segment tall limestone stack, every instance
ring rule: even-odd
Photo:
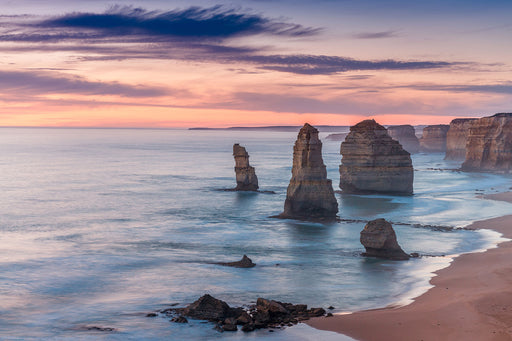
[[[499,113],[489,117],[483,117],[472,123],[470,128],[466,146],[466,155],[464,163],[462,165],[462,170],[467,171],[486,171],[510,173],[512,170],[512,113]]]
[[[403,149],[400,144],[389,136],[385,128],[373,120],[365,120],[350,128],[350,132],[341,146],[342,162],[339,168],[340,172],[340,188],[346,193],[383,193],[409,195],[413,193],[413,168],[410,153]]]
[[[466,153],[466,146],[467,138],[469,134],[469,129],[472,123],[478,119],[475,118],[459,118],[451,121],[447,134],[446,145],[446,151],[445,160],[464,160]]]
[[[322,144],[318,137],[318,130],[307,123],[300,130],[294,146],[293,159],[292,176],[287,191],[287,197],[284,206],[284,211],[278,216],[281,218],[287,218],[311,220],[328,220],[335,219],[338,211],[338,204],[334,194],[331,180],[327,179],[327,174],[326,167],[323,162],[322,153]]]
[[[391,137],[399,142],[405,150],[412,154],[419,152],[419,140],[416,135],[414,127],[410,125],[397,125],[395,126],[389,126],[387,129],[388,133]]]
[[[237,191],[257,191],[259,187],[257,178],[254,167],[250,166],[249,161],[249,155],[246,151],[246,149],[238,144],[233,144],[233,154],[235,161],[235,167],[236,179],[237,185],[235,189]]]
[[[430,153],[442,152],[446,152],[446,141],[447,133],[449,129],[449,125],[431,125],[423,128],[423,135],[420,140],[420,151]]]

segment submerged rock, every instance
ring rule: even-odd
[[[235,169],[237,186],[236,186],[235,190],[240,191],[257,191],[259,187],[257,178],[254,167],[250,166],[249,161],[249,155],[244,147],[243,147],[238,144],[233,144],[233,154],[235,161]]]
[[[398,125],[394,126],[388,126],[387,130],[390,137],[399,142],[405,150],[412,154],[419,152],[419,140],[416,135],[414,127],[410,125]]]
[[[360,234],[360,241],[367,251],[363,254],[364,256],[375,257],[397,260],[406,260],[410,258],[410,256],[404,252],[399,245],[394,231],[391,224],[384,219],[381,218],[368,222]]]
[[[423,134],[420,140],[420,151],[428,153],[445,152],[446,150],[447,133],[449,129],[449,125],[431,125],[423,128]]]
[[[346,193],[385,193],[410,195],[413,191],[413,168],[410,153],[403,149],[401,145],[389,136],[385,128],[373,120],[365,120],[350,128],[350,133],[341,145],[342,163],[339,168],[340,174],[340,188]]]
[[[476,121],[476,118],[458,118],[460,119],[455,119],[450,122],[449,129],[447,133],[446,144],[446,151],[445,160],[464,160],[466,155],[466,145],[469,133],[469,129],[472,123]]]
[[[462,170],[467,171],[485,171],[509,173],[512,171],[512,113],[500,113],[489,117],[484,117],[479,119],[471,124],[467,140],[465,161],[462,165]]]
[[[241,268],[250,268],[255,266],[256,264],[252,262],[252,260],[248,257],[245,255],[244,254],[242,258],[240,261],[232,262],[218,262],[213,264],[216,264],[226,266]]]
[[[335,219],[338,211],[338,204],[334,194],[331,180],[327,178],[327,173],[322,156],[322,144],[318,137],[318,130],[307,123],[300,130],[294,146],[292,176],[287,191],[287,195],[284,207],[284,211],[277,217],[284,218],[314,220]]]

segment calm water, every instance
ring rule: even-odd
[[[234,305],[249,303],[260,297],[324,307],[332,305],[339,311],[350,311],[401,303],[428,287],[429,272],[448,265],[451,255],[488,248],[500,238],[497,233],[486,231],[440,231],[403,225],[395,225],[400,244],[406,251],[445,257],[426,257],[399,263],[360,257],[359,234],[365,223],[337,223],[326,225],[268,218],[282,211],[291,169],[292,147],[297,133],[113,129],[0,129],[0,208],[0,338],[4,340],[51,339],[123,340],[240,339],[277,340],[340,339],[339,335],[316,331],[304,325],[277,332],[220,334],[212,330],[212,325],[192,321],[189,325],[173,324],[162,318],[146,318],[145,314],[173,303],[188,304],[207,292]],[[420,155],[412,157],[415,168],[415,195],[411,197],[337,195],[341,218],[369,220],[382,217],[397,223],[427,224],[463,227],[473,221],[512,213],[512,204],[478,199],[475,194],[507,190],[511,185],[510,177],[486,174],[468,174],[450,171],[460,164],[442,161],[442,154]],[[233,142],[246,146],[262,188],[277,194],[224,192],[217,190],[235,187],[232,152]],[[336,190],[339,182],[339,142],[324,141],[324,160]],[[246,253],[258,266],[251,269],[235,269],[213,265],[208,262],[238,260]],[[83,330],[85,325],[116,328],[118,332],[106,333]]]

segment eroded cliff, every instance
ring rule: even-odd
[[[350,128],[350,132],[341,146],[342,162],[339,168],[340,172],[340,188],[347,193],[385,193],[410,195],[413,191],[413,168],[410,153],[403,149],[400,144],[389,136],[385,128],[373,120],[365,120]]]

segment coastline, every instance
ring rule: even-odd
[[[345,315],[337,315],[327,318],[316,318],[305,322],[316,329],[338,332],[361,341],[432,340],[487,340],[498,341],[512,340],[512,264],[509,259],[512,252],[512,241],[506,241],[484,252],[469,253],[456,257],[448,267],[436,272],[436,276],[431,279],[432,288],[408,305],[396,308],[384,308],[357,312]],[[490,229],[501,233],[504,238],[512,238],[512,214],[500,217],[475,222],[466,228],[471,229]],[[486,199],[507,201],[512,203],[512,192],[484,195]]]

